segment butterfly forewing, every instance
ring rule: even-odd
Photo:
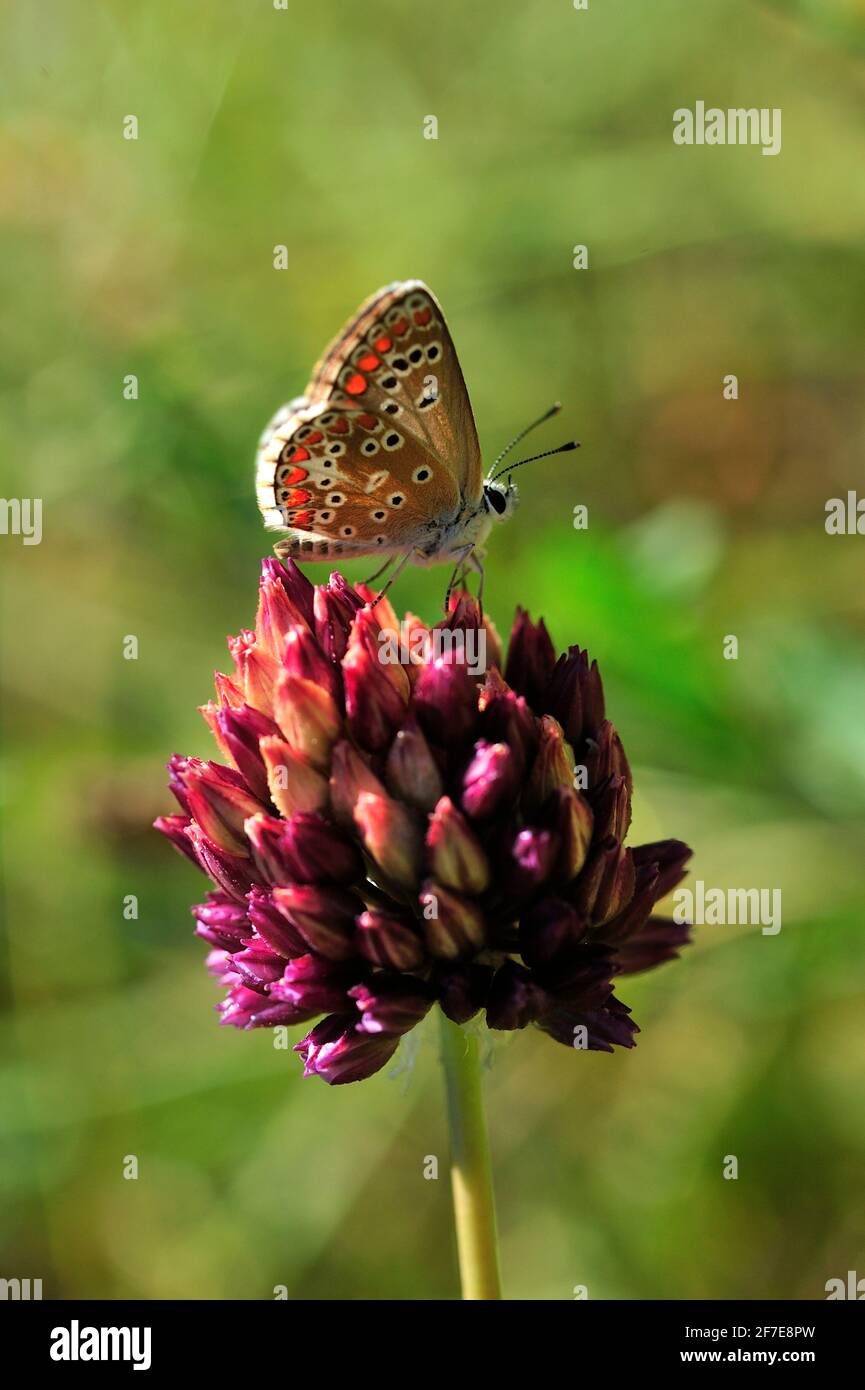
[[[471,407],[456,354],[441,311],[430,291],[417,280],[388,287],[370,298],[324,354],[303,397],[292,402],[273,419],[261,441],[258,458],[258,501],[267,526],[291,532],[281,551],[302,556],[404,552],[418,544],[455,515],[464,500],[477,501],[481,494],[481,459]]]

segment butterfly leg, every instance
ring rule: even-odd
[[[481,620],[483,619],[483,597],[485,570],[480,553],[476,550],[472,550],[467,558],[471,562],[471,566],[479,576],[477,598]]]
[[[372,576],[360,582],[365,586],[369,586],[386,572],[394,562],[397,557],[391,556],[386,559],[385,563],[376,570]]]
[[[386,594],[391,586],[398,577],[407,563],[415,552],[413,547],[400,559],[399,563],[393,573],[389,578],[384,586],[369,606],[373,609]]]
[[[465,566],[466,559],[471,553],[473,549],[473,544],[469,544],[462,549],[459,553],[457,563],[451,576],[446,592],[444,604],[444,612],[448,615],[451,595]]]

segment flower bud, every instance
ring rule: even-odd
[[[274,905],[303,938],[314,952],[328,959],[337,961],[349,959],[356,953],[353,941],[355,917],[362,908],[362,902],[353,894],[342,888],[310,884],[292,884],[273,888],[272,895]]]
[[[255,627],[256,640],[260,647],[278,662],[282,659],[285,637],[292,627],[301,625],[306,629],[306,621],[302,612],[290,598],[285,586],[280,579],[272,577],[269,573],[263,572],[259,588],[259,601]]]
[[[442,793],[442,778],[427,741],[415,723],[411,721],[397,732],[387,757],[386,770],[387,785],[393,795],[426,812],[432,810]]]
[[[327,960],[322,960],[312,955],[306,954],[291,961],[285,968],[283,977],[275,981],[270,988],[270,997],[293,1006],[295,1013],[292,1021],[301,1022],[323,1013],[346,1011],[352,1007],[347,991],[356,979],[356,972]]]
[[[361,983],[348,990],[361,1014],[358,1030],[365,1034],[399,1036],[413,1028],[429,1011],[433,997],[428,987],[421,981],[400,976],[387,976],[377,973],[369,984]]]
[[[243,903],[249,890],[258,879],[258,872],[248,857],[238,856],[221,849],[211,842],[196,823],[192,822],[187,827],[185,832],[193,845],[200,866],[230,898]]]
[[[312,682],[328,692],[337,706],[342,704],[342,683],[339,667],[323,653],[314,635],[308,628],[296,625],[286,632],[282,653],[282,665],[286,673]]]
[[[191,911],[196,920],[195,934],[217,948],[226,951],[237,950],[243,940],[249,937],[250,925],[245,908],[235,901],[219,893],[209,893],[205,903],[195,905]]]
[[[216,846],[234,854],[243,856],[249,853],[243,828],[244,821],[249,817],[264,811],[264,805],[249,792],[241,775],[233,770],[214,763],[203,763],[196,759],[189,759],[184,774],[184,778],[189,809],[202,830]]]
[[[474,902],[455,893],[433,880],[427,880],[422,887],[419,899],[423,912],[422,928],[430,955],[443,960],[455,960],[483,949],[486,941],[486,929],[483,914]]]
[[[385,796],[362,791],[353,811],[355,823],[368,854],[382,871],[386,879],[398,887],[405,889],[416,886],[420,873],[422,839],[415,817],[403,804]]]
[[[553,793],[547,805],[545,819],[547,826],[558,834],[560,851],[553,874],[564,883],[570,883],[582,869],[592,842],[594,825],[592,811],[587,800],[572,789],[561,788]]]
[[[490,1028],[505,1030],[521,1029],[536,1021],[542,1011],[546,998],[545,993],[534,980],[529,969],[509,959],[496,971],[490,987],[486,1008],[486,1020]]]
[[[519,926],[519,950],[524,960],[531,968],[538,968],[572,954],[586,938],[586,923],[574,907],[561,899],[549,896],[533,904],[521,914]]]
[[[561,726],[550,715],[544,715],[540,722],[540,734],[538,748],[524,795],[526,810],[530,815],[539,811],[553,793],[561,789],[574,789],[574,759],[572,750],[564,740]]]
[[[555,651],[543,620],[534,624],[523,608],[518,608],[511,634],[504,677],[508,686],[525,696],[530,706],[538,710],[543,707],[541,702],[556,662]]]
[[[333,883],[344,886],[358,882],[364,875],[362,858],[355,846],[333,825],[322,816],[316,814],[296,813],[284,829],[282,848],[290,880],[301,883]]]
[[[480,739],[475,745],[475,753],[463,776],[461,803],[464,811],[475,820],[487,819],[508,807],[513,800],[517,785],[517,770],[515,761],[510,749],[503,743],[490,743]]]
[[[355,641],[353,635],[342,665],[346,695],[346,709],[350,732],[360,746],[373,752],[380,751],[387,747],[405,715],[406,701],[386,673],[389,667],[370,655],[360,640]]]
[[[347,739],[335,743],[331,757],[330,802],[335,819],[344,827],[354,830],[354,808],[361,792],[366,791],[385,796],[385,787],[372,771],[363,757]]]
[[[254,887],[248,896],[248,918],[262,939],[284,958],[288,960],[306,954],[309,948],[305,939],[277,908],[270,893]]]
[[[604,717],[604,697],[602,684],[596,661],[589,665],[588,654],[576,646],[558,659],[550,678],[543,707],[557,719],[571,744],[576,744],[584,738],[596,739]]]
[[[423,731],[436,745],[449,748],[461,745],[473,730],[478,710],[477,688],[463,665],[451,663],[439,656],[423,669],[414,687],[414,701],[417,717]]]
[[[375,1035],[359,1031],[354,1018],[331,1014],[320,1022],[294,1049],[304,1059],[304,1076],[317,1076],[332,1085],[350,1083],[364,1079],[378,1071],[391,1059],[399,1044],[399,1036]]]
[[[176,815],[160,816],[153,822],[154,828],[167,837],[179,852],[183,854],[198,866],[199,861],[194,848],[186,832],[191,822],[191,818],[187,815]]]
[[[270,800],[266,769],[260,752],[259,741],[265,737],[279,735],[279,729],[273,721],[247,704],[243,704],[240,708],[223,708],[216,714],[216,726],[221,745],[256,797],[263,802]]]
[[[243,631],[238,638],[229,640],[229,646],[236,663],[240,684],[244,692],[246,702],[270,718],[272,712],[274,684],[280,671],[279,664],[266,648],[256,641],[255,634]]]
[[[328,799],[328,784],[323,775],[310,766],[302,754],[281,739],[274,736],[261,739],[260,748],[266,769],[271,798],[283,816],[289,817],[295,813],[321,810],[326,806]]]
[[[426,835],[427,865],[436,881],[459,892],[477,896],[484,892],[490,881],[490,867],[480,843],[464,817],[456,808],[448,797],[441,797],[429,821]]]
[[[463,964],[441,966],[436,970],[435,979],[439,995],[439,1003],[446,1016],[454,1022],[461,1025],[467,1022],[485,1005],[494,971],[491,967],[470,961]]]
[[[424,962],[425,953],[422,941],[413,927],[407,922],[386,913],[373,910],[364,912],[357,918],[355,941],[358,952],[372,964],[398,971],[411,971],[419,968]]]
[[[340,731],[341,716],[329,690],[308,679],[283,672],[275,683],[273,709],[275,718],[286,741],[304,761],[321,772],[329,771],[331,749]]]

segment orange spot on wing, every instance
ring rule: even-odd
[[[307,526],[311,523],[313,516],[313,512],[309,510],[307,511],[298,511],[291,519],[293,525],[300,528]]]
[[[357,416],[357,423],[363,428],[367,430],[371,430],[375,428],[378,422],[376,416],[372,414],[363,412]]]
[[[368,372],[373,370],[380,365],[380,359],[375,353],[370,353],[359,359],[357,366],[363,371]]]
[[[426,325],[430,320],[432,316],[431,308],[427,307],[416,311],[413,316],[415,323],[421,326]]]
[[[309,475],[307,470],[297,467],[292,470],[282,481],[280,485],[283,487],[292,486],[304,481]]]
[[[383,336],[375,340],[374,345],[377,352],[382,353],[389,351],[392,345],[392,339],[387,336]]]
[[[291,462],[300,462],[309,460],[310,455],[307,449],[301,446],[300,446],[291,454],[290,459]]]
[[[410,326],[408,319],[402,317],[392,325],[392,331],[397,336],[403,336]]]
[[[286,500],[284,505],[289,508],[294,508],[308,502],[311,496],[310,492],[300,489],[295,489]]]
[[[332,433],[346,434],[349,430],[349,421],[342,416],[331,425],[330,429]]]
[[[350,395],[357,396],[363,393],[367,387],[367,381],[365,377],[359,373],[354,373],[345,384],[344,389]]]
[[[315,431],[307,437],[307,443],[310,445],[314,445],[322,441],[324,435],[319,431]]]

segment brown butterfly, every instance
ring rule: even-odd
[[[256,479],[258,504],[268,529],[285,529],[290,534],[273,547],[280,558],[309,559],[382,555],[387,561],[370,579],[377,579],[400,555],[402,559],[390,583],[409,560],[422,565],[450,561],[455,564],[445,606],[459,574],[471,566],[483,581],[482,548],[493,523],[511,516],[517,501],[517,487],[496,480],[521,464],[512,464],[496,474],[497,465],[520,439],[559,409],[558,403],[514,439],[496,460],[485,481],[472,408],[454,346],[438,301],[420,280],[390,284],[368,298],[323,355],[304,394],[285,405],[269,423],[258,446]],[[573,440],[550,454],[578,447]]]

